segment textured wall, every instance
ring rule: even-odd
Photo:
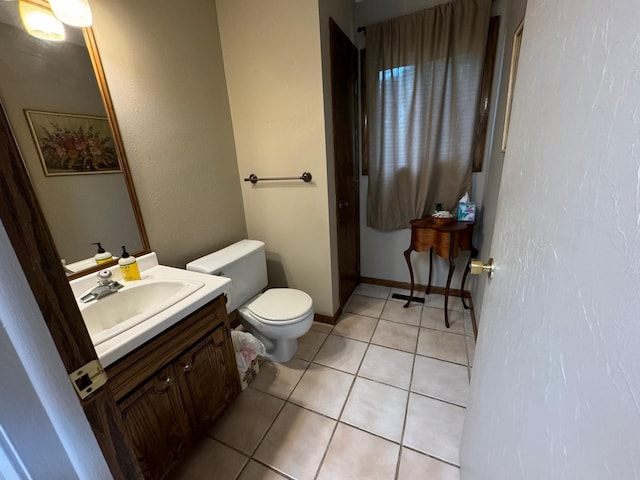
[[[505,117],[514,33],[524,16],[526,7],[526,0],[494,0],[494,14],[500,15],[500,29],[492,96],[494,109],[490,112],[490,120],[489,127],[494,126],[487,139],[487,146],[482,174],[474,174],[474,191],[482,201],[479,210],[479,222],[476,231],[476,246],[479,250],[479,258],[486,260],[491,257],[492,253],[491,247],[494,231],[497,203],[499,193],[505,154],[502,150],[502,140]],[[487,276],[473,276],[470,285],[478,322],[482,320],[480,315]]]
[[[266,182],[255,185],[243,181],[242,190],[249,237],[266,242],[270,281],[273,286],[286,285],[306,291],[312,296],[316,313],[332,316],[336,307],[333,303],[328,198],[327,162],[318,3],[292,0],[280,0],[266,3],[259,0],[217,0],[217,6],[239,169],[243,177],[253,173],[263,177],[278,176],[298,176],[304,171],[312,172],[313,180],[309,185],[302,182]]]
[[[530,479],[631,479],[640,478],[640,400],[640,325],[638,321],[640,273],[640,115],[639,34],[640,3],[634,0],[620,0],[605,4],[595,0],[528,1],[522,52],[496,218],[493,253],[499,270],[486,289],[461,454],[463,480]]]
[[[216,14],[214,2],[204,0],[190,0],[188,9],[179,2],[142,0],[134,2],[123,0],[97,0],[91,3],[94,15],[94,29],[123,138],[151,247],[157,253],[161,263],[181,267],[191,260],[246,237],[246,229]]]

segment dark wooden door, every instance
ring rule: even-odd
[[[0,218],[9,238],[65,367],[68,373],[73,372],[97,357],[96,353],[66,277],[52,238],[17,148],[4,111],[0,104]],[[127,437],[113,396],[108,385],[97,390],[88,398],[80,401],[114,478],[126,480],[143,478]]]
[[[211,426],[211,422],[235,397],[239,392],[236,369],[233,360],[233,351],[229,349],[231,342],[228,329],[225,324],[221,324],[216,329],[181,356],[176,365],[184,396],[190,398],[186,405],[190,413],[192,426],[195,436],[199,436]]]
[[[332,19],[330,19],[330,47],[332,94],[334,159],[335,165],[336,205],[340,307],[344,305],[360,281],[359,242],[359,181],[356,150],[357,89],[357,48]]]
[[[166,473],[177,464],[191,445],[191,434],[179,385],[176,379],[177,372],[174,365],[170,364],[152,378],[139,387],[119,404],[123,420],[133,444],[135,453],[141,466],[145,478],[151,480],[163,478]]]

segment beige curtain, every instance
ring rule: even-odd
[[[437,202],[451,212],[456,208],[458,199],[471,188],[472,146],[491,5],[491,0],[457,0],[416,13],[366,27],[366,72],[370,162],[367,210],[368,225],[376,229],[389,230],[408,228],[410,220],[432,212]]]

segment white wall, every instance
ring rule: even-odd
[[[96,0],[91,2],[94,18],[94,30],[126,150],[151,246],[163,264],[182,267],[189,261],[239,240],[247,235],[223,64],[215,5],[209,0],[190,0],[187,8],[181,3],[168,0],[139,0],[135,2],[124,0]]]
[[[411,237],[410,229],[386,232],[371,228],[366,225],[366,210],[368,190],[368,176],[361,176],[360,193],[361,243],[361,276],[400,282],[410,282],[409,274],[403,252],[408,248]],[[356,4],[356,21],[358,26],[365,26],[426,9],[445,2],[443,0],[411,0],[399,2],[391,2],[384,0],[367,0]],[[428,253],[414,253],[412,255],[412,261],[416,283],[426,284],[428,279]],[[434,274],[432,284],[438,286],[445,286],[449,266],[448,261],[434,256]],[[473,173],[471,199],[482,206],[483,180],[489,168],[485,165],[482,172]],[[455,261],[456,267],[452,281],[452,287],[458,288],[465,267],[469,259],[469,252],[462,252]],[[366,47],[366,35],[361,32],[358,36],[358,46],[362,48]],[[497,100],[492,96],[491,102],[494,106]],[[492,123],[491,116],[488,124]]]
[[[496,63],[494,71],[494,82],[492,86],[492,99],[494,99],[490,114],[489,131],[482,178],[474,173],[474,191],[481,191],[479,197],[483,199],[479,209],[479,222],[476,228],[476,246],[479,250],[479,258],[486,261],[492,256],[491,247],[494,231],[497,203],[505,154],[502,150],[502,140],[505,117],[514,33],[525,14],[526,0],[495,0],[493,8],[495,14],[500,15],[500,25],[498,46],[496,54]],[[470,286],[475,309],[476,320],[480,322],[484,290],[487,280],[487,276],[472,276]]]
[[[0,398],[0,450],[4,450],[4,454],[0,454],[0,470],[8,474],[10,468],[2,464],[3,457],[14,457],[12,462],[21,463],[32,479],[44,478],[57,480],[86,479],[108,479],[112,478],[102,454],[54,344],[38,306],[3,226],[0,223],[0,285],[0,377],[3,383]]]
[[[507,149],[497,210],[493,249],[499,271],[485,289],[482,316],[461,451],[461,471],[463,480],[530,479],[597,480],[640,479],[640,402],[640,324],[639,320],[640,300],[640,194],[640,76],[638,70],[640,35],[638,28],[640,5],[636,0],[620,0],[606,4],[596,0],[529,0]]]
[[[334,303],[329,218],[329,196],[320,38],[320,22],[317,2],[302,2],[294,0],[279,0],[266,3],[259,0],[217,0],[217,7],[239,169],[243,178],[253,173],[260,177],[283,176],[299,176],[304,170],[312,173],[313,181],[307,185],[301,181],[251,183],[241,182],[248,236],[266,242],[271,286],[286,285],[306,291],[313,297],[315,313],[331,316],[337,307]]]

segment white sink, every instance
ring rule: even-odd
[[[204,286],[203,282],[182,280],[180,281],[162,280],[130,286],[99,300],[95,300],[80,307],[81,312],[94,346],[99,345],[146,320],[189,296]]]
[[[97,274],[92,274],[72,280],[70,284],[101,364],[105,367],[113,363],[222,294],[230,290],[231,279],[188,271],[182,269],[159,265],[155,253],[152,252],[137,258],[142,280],[125,282],[117,265],[108,269],[112,272],[112,279],[122,284],[123,288],[105,297],[84,304],[80,299],[98,285]]]

